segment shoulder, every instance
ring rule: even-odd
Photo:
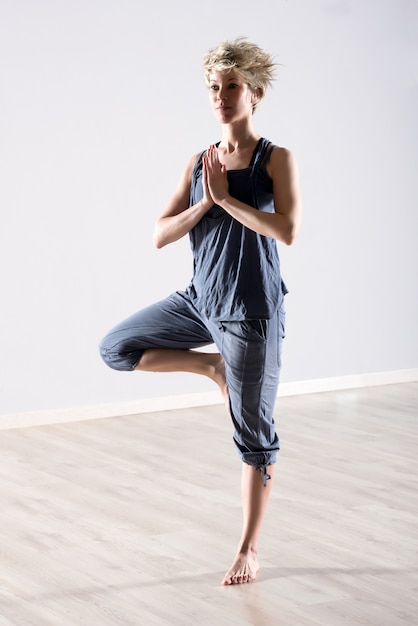
[[[194,154],[190,159],[186,167],[189,171],[192,174],[194,170],[196,170],[200,167],[202,163],[202,159],[206,152],[206,150],[203,150],[199,152]]]
[[[191,182],[194,171],[198,166],[202,156],[203,152],[199,152],[191,156],[184,167],[182,172],[181,181],[186,182],[184,181]]]
[[[200,151],[200,152],[193,154],[189,160],[186,166],[186,168],[190,170],[191,171],[193,170],[195,166],[197,166],[202,159],[203,154],[204,156],[205,151]]]
[[[294,160],[294,156],[292,151],[287,148],[279,146],[272,144],[271,156],[270,157],[270,162],[273,162],[275,164],[284,164],[288,163],[293,160]]]
[[[270,156],[266,165],[267,171],[271,178],[276,178],[281,175],[291,174],[297,170],[297,164],[295,156],[293,152],[287,148],[275,145],[272,145]]]

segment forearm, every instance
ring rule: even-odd
[[[232,217],[246,227],[261,235],[276,239],[288,245],[293,243],[298,233],[301,215],[301,207],[300,196],[297,181],[297,169],[295,161],[291,152],[285,149],[275,149],[272,154],[270,168],[268,172],[273,184],[273,196],[274,212],[270,213],[258,210],[253,207],[238,200],[230,195],[226,167],[220,163],[218,150],[212,145],[208,150],[208,156],[203,160],[204,176],[206,177],[209,195],[217,205],[221,207]]]
[[[154,244],[157,248],[161,248],[180,239],[190,231],[200,220],[210,207],[206,206],[202,199],[198,203],[174,215],[162,215],[157,221],[155,226],[153,238]]]
[[[282,214],[278,212],[270,213],[261,211],[241,202],[232,196],[228,195],[218,203],[221,207],[235,219],[248,228],[264,236],[273,238],[289,245],[294,241],[297,235],[297,224],[292,214]]]

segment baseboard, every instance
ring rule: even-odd
[[[354,375],[298,381],[294,382],[282,383],[279,389],[279,396],[287,396],[330,391],[335,391],[353,388],[360,388],[392,384],[397,384],[411,382],[418,382],[418,368],[401,370],[387,371]]]
[[[4,430],[62,423],[131,415],[202,406],[222,404],[223,400],[219,391],[211,392],[141,399],[134,401],[103,404],[88,406],[0,415],[0,430]],[[279,397],[375,386],[413,382],[418,382],[418,368],[410,369],[353,375],[282,383],[279,390]]]

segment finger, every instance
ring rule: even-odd
[[[208,151],[208,158],[210,166],[213,162],[214,154],[214,148],[213,144],[211,144]]]
[[[209,154],[212,165],[217,160],[218,156],[218,152],[216,147],[215,144],[211,144]]]
[[[207,193],[208,191],[209,193],[209,182],[210,174],[208,161],[206,160],[204,164],[203,170],[202,174],[203,174],[202,180],[203,186]]]

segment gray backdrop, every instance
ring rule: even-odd
[[[288,322],[282,381],[297,381],[418,367],[417,244],[418,222],[417,155],[418,2],[414,0],[239,0],[200,2],[185,0],[144,3],[133,0],[0,1],[1,114],[0,118],[1,198],[0,261],[1,272],[0,413],[69,407],[213,390],[211,381],[187,374],[125,374],[109,370],[100,360],[96,344],[112,325],[136,310],[188,284],[192,269],[187,238],[157,252],[152,245],[153,226],[189,157],[221,136],[211,113],[200,68],[205,50],[223,39],[246,35],[276,56],[281,65],[277,81],[256,114],[255,125],[260,134],[294,151],[299,161],[305,217],[300,238],[290,249],[280,245],[283,273],[290,292],[287,298]]]

